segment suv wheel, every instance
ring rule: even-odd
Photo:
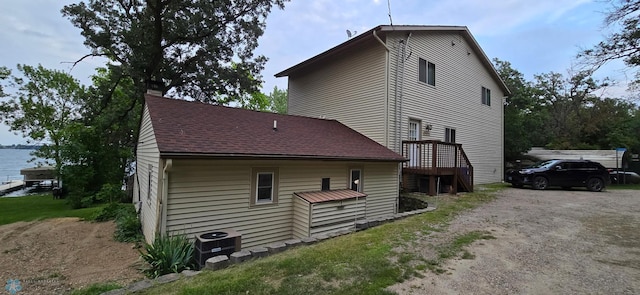
[[[532,186],[534,189],[539,190],[545,190],[548,186],[548,181],[545,177],[541,176],[536,176],[533,181]]]
[[[589,191],[598,192],[602,191],[604,187],[604,181],[603,183],[602,179],[593,177],[587,180],[587,188]]]

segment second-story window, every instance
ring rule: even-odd
[[[490,89],[483,87],[482,86],[481,92],[482,90],[481,103],[488,106],[492,105],[491,104],[491,93]]]
[[[426,83],[430,85],[435,86],[435,64],[432,63],[425,60],[426,59],[419,58],[419,81]]]

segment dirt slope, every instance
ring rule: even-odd
[[[20,279],[22,290],[17,294],[59,294],[98,282],[116,282],[124,284],[143,278],[138,269],[140,264],[137,250],[133,248],[133,244],[116,242],[112,239],[115,227],[113,222],[94,223],[80,221],[76,218],[60,218],[34,222],[21,222],[0,226],[0,279],[4,282],[10,279]]]

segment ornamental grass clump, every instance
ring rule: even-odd
[[[152,278],[171,273],[178,273],[184,270],[192,269],[194,264],[193,259],[194,246],[185,235],[177,235],[173,236],[166,235],[162,236],[157,236],[152,244],[145,244],[144,251],[140,251],[142,259],[149,264],[149,268],[145,270],[146,275]]]

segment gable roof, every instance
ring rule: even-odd
[[[165,98],[147,94],[145,100],[161,156],[231,157],[301,159],[388,161],[402,162],[407,159],[337,121],[254,111],[189,101]]]
[[[348,40],[332,48],[313,57],[295,65],[276,74],[275,77],[283,77],[293,75],[306,71],[316,66],[320,66],[339,55],[362,46],[366,46],[375,42],[378,47],[383,45],[377,42],[382,42],[380,38],[384,38],[388,32],[447,32],[460,34],[469,44],[474,52],[479,58],[484,66],[500,87],[503,92],[507,95],[511,93],[491,62],[466,26],[436,26],[432,25],[428,26],[422,25],[381,25]]]

